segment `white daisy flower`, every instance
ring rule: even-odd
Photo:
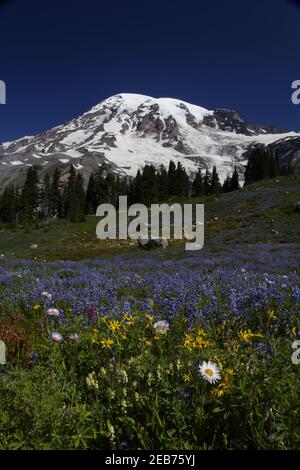
[[[71,341],[78,342],[80,339],[80,335],[75,333],[75,334],[70,335],[69,338]]]
[[[54,308],[49,308],[47,311],[47,315],[51,317],[58,317],[60,314],[59,310]]]
[[[52,300],[52,294],[49,293],[44,291],[43,293],[42,291],[42,295],[41,293],[42,297],[48,298],[46,299]]]
[[[209,361],[208,362],[204,362],[198,366],[199,370],[203,378],[212,384],[220,380],[221,376],[220,371],[216,364],[213,363]]]
[[[154,323],[153,328],[155,329],[156,333],[161,333],[159,334],[166,333],[169,329],[169,324],[168,322],[164,320],[161,320]]]
[[[60,343],[64,340],[63,339],[62,335],[57,332],[52,332],[50,336],[50,338],[55,342]]]

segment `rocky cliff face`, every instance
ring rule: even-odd
[[[105,164],[109,169],[120,174],[135,175],[137,170],[148,163],[167,166],[171,160],[182,163],[190,174],[200,168],[209,169],[216,165],[222,179],[236,164],[242,174],[246,160],[247,150],[256,145],[271,145],[278,150],[284,160],[291,159],[298,164],[300,135],[296,133],[287,133],[269,126],[261,126],[247,123],[234,111],[219,109],[212,111],[179,100],[167,98],[156,99],[147,96],[130,94],[120,94],[103,101],[81,116],[67,123],[32,137],[27,137],[11,142],[0,144],[0,184],[2,188],[11,180],[22,182],[29,166],[38,165],[41,174],[53,170],[58,165],[67,170],[72,163],[76,170],[81,171],[87,179],[91,171],[95,171],[101,164]]]

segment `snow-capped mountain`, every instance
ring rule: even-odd
[[[0,182],[1,188],[10,181],[23,178],[29,166],[38,165],[42,173],[53,170],[58,164],[67,169],[72,163],[76,170],[81,170],[86,178],[103,163],[114,172],[134,176],[138,169],[149,163],[168,166],[170,161],[181,162],[190,174],[199,168],[210,169],[216,165],[222,179],[230,172],[236,163],[241,172],[246,162],[247,150],[255,145],[271,145],[275,148],[279,146],[284,158],[291,159],[295,157],[290,147],[299,149],[296,157],[299,161],[300,133],[291,132],[287,133],[273,127],[253,125],[243,121],[235,111],[223,110],[209,110],[180,100],[167,98],[157,98],[135,94],[119,94],[106,99],[79,117],[67,123],[32,137],[25,137],[12,142],[0,144]],[[286,156],[285,150],[287,145],[289,149]]]

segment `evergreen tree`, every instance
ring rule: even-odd
[[[40,218],[45,219],[49,218],[50,214],[50,210],[51,192],[50,187],[51,189],[50,181],[50,177],[48,173],[44,176],[41,192],[40,209]]]
[[[30,225],[37,222],[38,218],[39,198],[39,191],[37,170],[34,166],[29,168],[26,177],[25,183],[21,195],[21,220],[25,223]]]
[[[159,181],[155,167],[152,165],[145,165],[142,176],[142,183],[143,187],[142,188],[142,201],[145,205],[149,206],[153,203],[157,203],[159,198]]]
[[[88,214],[95,214],[98,206],[98,198],[96,181],[94,173],[91,173],[88,184],[86,194],[85,212]]]
[[[232,179],[229,174],[227,174],[226,179],[225,179],[222,187],[222,191],[226,193],[231,191],[232,190],[231,187]]]
[[[231,178],[230,185],[230,191],[234,191],[240,189],[239,178],[239,174],[238,174],[236,166],[235,165],[234,171]]]
[[[109,172],[106,176],[104,185],[105,189],[104,191],[105,193],[105,200],[115,206],[117,205],[117,196],[118,198],[116,179],[113,173]]]
[[[199,168],[198,170],[195,177],[193,181],[192,188],[192,194],[194,197],[198,197],[203,195],[204,193],[204,184],[201,171]]]
[[[17,203],[18,205],[17,197],[17,193],[13,184],[10,184],[5,188],[3,193],[0,198],[0,217],[1,223],[7,224],[11,226],[15,225],[17,221],[17,208],[18,210]]]
[[[280,170],[279,159],[274,153],[267,149],[260,148],[256,148],[250,155],[248,160],[247,165],[245,172],[245,183],[246,185],[256,181],[271,177],[275,177],[280,175]]]
[[[182,197],[190,195],[189,194],[189,179],[185,169],[182,164],[178,162],[175,174],[175,195],[178,196]]]
[[[210,170],[206,170],[204,180],[204,194],[207,195],[211,193],[211,175],[209,171]]]
[[[59,168],[56,168],[54,172],[50,186],[49,198],[50,200],[50,213],[51,217],[62,217],[63,213],[62,203],[61,186],[60,180],[61,176],[61,172],[60,172]],[[73,170],[75,169],[72,166]]]
[[[221,188],[221,185],[218,173],[217,172],[216,166],[213,167],[211,182],[211,193],[214,194],[220,192]]]
[[[162,201],[168,200],[169,192],[168,173],[166,169],[162,164],[160,168],[158,176],[159,194],[159,200]]]
[[[81,222],[85,221],[85,199],[84,182],[83,177],[79,172],[77,174],[70,176],[69,183],[70,184],[69,189],[69,198],[70,196],[69,205],[69,216],[71,222]]]
[[[176,195],[176,188],[177,180],[176,167],[175,163],[172,161],[171,160],[169,164],[168,175],[168,192],[170,196],[172,196]]]

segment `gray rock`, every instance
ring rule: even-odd
[[[300,202],[298,202],[300,201],[296,202],[294,207],[296,212],[300,212]]]
[[[138,244],[139,248],[149,250],[159,248],[163,249],[167,248],[168,244],[168,240],[164,238],[150,239],[152,238],[146,239],[139,238],[138,240]]]

